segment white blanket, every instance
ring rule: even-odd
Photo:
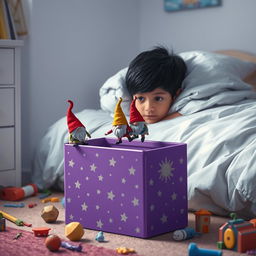
[[[229,65],[228,69],[225,69],[219,55],[215,55],[202,52],[185,53],[183,57],[188,65],[189,73],[183,84],[183,91],[172,108],[173,111],[180,111],[184,116],[170,120],[162,121],[158,123],[149,125],[149,135],[146,140],[181,142],[187,143],[188,153],[188,188],[189,208],[194,210],[205,208],[216,214],[225,215],[231,212],[237,212],[242,218],[254,218],[256,214],[256,163],[255,159],[256,153],[256,93],[252,91],[250,86],[242,82],[240,78],[249,72],[256,68],[254,64],[241,62],[232,58],[224,59]],[[65,116],[48,129],[37,150],[36,156],[34,160],[34,171],[33,180],[41,189],[55,185],[63,189],[63,143],[67,142],[68,134]],[[110,91],[111,97],[118,98],[111,82],[112,89],[106,90],[108,85],[104,84],[101,90],[101,103],[103,110],[91,110],[85,109],[76,115],[83,122],[93,138],[103,137],[105,132],[111,128],[112,119],[111,115],[112,109],[110,105],[104,105],[104,99]],[[214,70],[214,74],[206,68],[208,75],[195,68],[194,65],[202,63]],[[196,69],[195,77],[191,76]],[[217,73],[218,68],[223,71]],[[120,89],[124,85],[119,85]]]

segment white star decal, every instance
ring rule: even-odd
[[[159,190],[157,193],[160,198],[162,196],[162,192]]]
[[[75,217],[71,214],[69,217],[70,220],[73,220],[74,218]]]
[[[110,223],[113,223],[113,219],[111,217],[109,220]]]
[[[97,189],[97,194],[101,194],[101,190]]]
[[[183,181],[183,177],[181,176],[179,179],[180,183],[181,182]]]
[[[135,171],[136,171],[133,167],[132,165],[131,168],[128,169],[130,174],[131,175],[135,175]]]
[[[149,181],[149,185],[152,186],[154,185],[154,183],[153,179],[150,179]]]
[[[121,217],[121,221],[122,221],[126,222],[128,218],[125,213],[124,213],[120,215]]]
[[[175,193],[174,192],[171,196],[172,200],[176,200],[177,198],[177,194]]]
[[[112,159],[109,160],[109,166],[111,166],[115,167],[116,161],[112,156]]]
[[[67,202],[70,203],[71,202],[71,198],[67,198]]]
[[[155,205],[152,204],[150,207],[150,211],[153,211],[155,209]]]
[[[140,228],[138,226],[135,230],[136,233],[140,233]]]
[[[99,157],[99,153],[97,153],[94,155],[98,158]]]
[[[75,187],[79,189],[80,189],[81,184],[80,183],[78,180],[75,182]]]
[[[80,170],[84,170],[83,165],[82,167],[81,165]]]
[[[179,160],[180,164],[183,164],[184,161],[183,158],[180,158]]]
[[[101,175],[99,176],[98,177],[99,181],[103,181],[103,176]]]
[[[94,163],[91,165],[90,166],[90,170],[94,172],[95,172],[95,171],[97,167]]]
[[[75,163],[72,158],[69,162],[69,166],[73,168],[75,164]]]
[[[115,196],[112,190],[106,194],[108,194],[108,199],[113,200]]]
[[[101,220],[97,220],[99,221],[96,221],[97,225],[98,228],[102,228],[104,224],[103,224]]]
[[[134,200],[133,198],[132,202],[134,206],[139,206],[139,199],[138,199],[134,197]]]
[[[162,223],[166,223],[168,219],[168,218],[164,213],[161,218]]]
[[[87,206],[85,202],[80,206],[82,207],[82,211],[87,211],[88,205]]]
[[[124,178],[122,178],[122,183],[125,184],[126,183],[126,179]]]
[[[99,210],[100,208],[100,206],[98,205],[96,205],[96,210]]]

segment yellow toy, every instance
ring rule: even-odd
[[[61,200],[57,197],[52,197],[50,198],[46,198],[40,201],[43,203],[52,202],[58,202]]]
[[[74,241],[79,241],[82,237],[84,234],[84,230],[82,225],[78,222],[73,222],[69,223],[69,224],[65,226],[65,235],[69,240]]]
[[[118,247],[120,248],[116,248],[116,252],[120,254],[124,254],[135,253],[135,250],[132,248],[122,247]]]
[[[14,223],[19,226],[23,226],[24,224],[24,222],[22,220],[18,219],[17,218],[10,215],[2,211],[0,211],[0,215],[1,213],[3,217],[8,220]]]
[[[44,222],[50,223],[55,222],[57,220],[59,213],[58,209],[54,206],[53,205],[49,205],[44,207],[41,213],[41,217],[46,221]]]

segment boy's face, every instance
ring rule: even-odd
[[[140,113],[144,119],[146,123],[150,124],[158,122],[167,116],[171,105],[173,101],[172,96],[170,93],[160,88],[158,88],[150,92],[142,93],[138,93],[132,96],[135,97],[133,98],[137,97],[137,99],[135,103],[137,109]]]

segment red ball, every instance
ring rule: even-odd
[[[51,235],[47,237],[45,241],[45,244],[47,248],[51,251],[58,251],[60,247],[61,243],[61,239],[56,235]]]

